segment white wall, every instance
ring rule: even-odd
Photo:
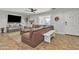
[[[70,11],[68,12],[63,12],[57,13],[53,15],[52,14],[53,20],[55,20],[53,19],[57,16],[61,18],[60,19],[58,22],[53,21],[55,29],[57,29],[55,30],[59,33],[65,34],[78,35],[79,35],[79,11]],[[67,22],[67,25],[64,23]]]
[[[5,27],[7,26],[8,14],[10,14],[20,16],[22,17],[22,19],[21,23],[24,25],[26,25],[25,19],[26,17],[26,15],[21,14],[14,12],[16,13],[12,12],[0,11],[0,28]]]
[[[32,16],[30,16],[30,17],[35,19],[36,24],[38,24],[38,21],[39,21],[38,17],[43,15],[44,16],[44,15],[50,15],[51,16],[51,25],[54,25],[54,27],[57,33],[66,34],[67,33],[67,27],[65,23],[65,21],[69,21],[69,20],[74,21],[74,22],[76,25],[75,26],[74,29],[71,29],[74,30],[75,33],[77,33],[77,35],[79,35],[79,24],[78,24],[79,22],[76,24],[76,22],[75,21],[79,20],[79,9],[67,9],[65,10],[65,9],[59,9],[60,10],[50,11],[50,12],[46,12],[46,13],[38,14],[38,15],[32,15]],[[59,21],[58,22],[55,22],[54,18],[57,16],[59,17]],[[73,26],[71,26],[69,28],[73,27]],[[74,21],[74,19],[76,20]],[[78,29],[76,30],[76,29]],[[72,16],[73,15],[73,16]],[[73,18],[74,17],[74,18]],[[36,19],[35,18],[36,18]],[[72,32],[73,32],[73,31]],[[72,33],[71,33],[72,34]]]

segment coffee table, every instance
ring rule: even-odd
[[[50,43],[51,41],[51,37],[55,37],[55,30],[51,30],[43,34],[44,38],[44,41]]]

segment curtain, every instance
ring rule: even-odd
[[[42,25],[50,25],[51,19],[51,17],[49,16],[40,16],[39,19],[39,24]]]

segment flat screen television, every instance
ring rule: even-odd
[[[21,21],[21,16],[12,15],[8,15],[8,23],[20,23]]]

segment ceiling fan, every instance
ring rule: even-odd
[[[34,13],[38,10],[35,8],[29,8],[25,11],[28,11]]]
[[[55,10],[57,8],[52,8],[50,9]]]

